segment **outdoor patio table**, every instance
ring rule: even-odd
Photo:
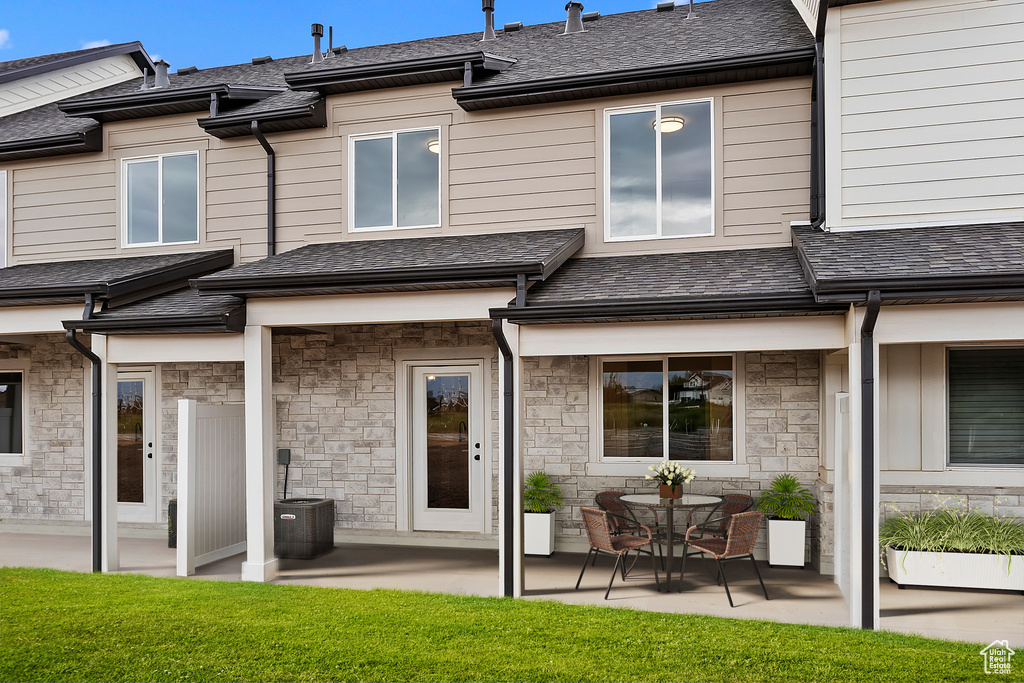
[[[656,509],[664,510],[666,514],[666,539],[668,558],[668,562],[665,569],[666,573],[665,592],[669,592],[671,588],[671,582],[674,540],[674,514],[676,510],[687,511],[694,508],[716,506],[722,504],[723,498],[718,496],[686,494],[674,499],[665,499],[655,494],[631,494],[621,496],[620,500],[628,506],[638,506]],[[679,585],[679,591],[682,591],[681,579]]]

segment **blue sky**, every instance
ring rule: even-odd
[[[0,14],[0,61],[73,50],[99,45],[140,40],[152,56],[166,59],[173,69],[194,65],[201,68],[246,62],[258,56],[284,57],[310,53],[312,44],[308,29],[313,22],[334,26],[334,44],[355,47],[482,30],[483,18],[480,0],[429,0],[418,2],[403,0],[336,0],[332,2],[283,0],[151,0],[147,2],[116,0],[50,0],[41,3],[30,0],[2,0]],[[496,0],[495,26],[521,20],[526,25],[565,20],[565,0]],[[658,0],[584,0],[585,12],[599,11],[604,15],[653,8]]]

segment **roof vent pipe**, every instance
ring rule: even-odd
[[[143,81],[140,90],[147,90],[151,87],[148,82],[148,78],[149,74],[148,68],[143,68]]]
[[[584,32],[583,24],[581,19],[582,11],[584,7],[582,3],[576,0],[572,0],[564,6],[568,13],[565,29],[563,35]]]
[[[324,34],[324,28],[322,24],[314,23],[311,26],[311,34],[314,40],[314,46],[311,61],[310,63],[319,63],[323,61],[323,56],[320,45],[320,41]]]
[[[482,9],[485,14],[485,29],[481,41],[490,41],[496,38],[494,30],[494,19],[493,15],[495,2],[492,0],[482,0]]]
[[[168,87],[170,84],[168,76],[168,72],[169,64],[163,60],[159,60],[154,63],[156,68],[155,77],[154,88]]]

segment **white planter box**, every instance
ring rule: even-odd
[[[913,585],[1024,591],[1024,556],[1013,556],[947,552],[939,553],[896,550],[886,547],[886,564],[890,579],[900,585]]]
[[[769,519],[767,523],[768,535],[768,561],[771,566],[788,566],[803,567],[805,563],[805,548],[806,520],[797,520]]]
[[[554,550],[554,513],[524,513],[524,554],[532,555],[550,556]]]

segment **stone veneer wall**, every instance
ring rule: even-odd
[[[68,345],[62,335],[38,335],[33,346],[0,343],[0,360],[29,360],[30,367],[24,380],[29,402],[23,409],[28,413],[28,427],[25,441],[27,460],[24,466],[0,468],[0,517],[62,521],[85,521],[84,368],[83,357]]]
[[[1024,486],[905,486],[883,485],[880,492],[881,507],[880,516],[882,520],[895,516],[902,512],[914,512],[946,508],[955,509],[969,506],[983,512],[1024,519]],[[1013,477],[1007,477],[1008,484],[1013,481]]]
[[[492,532],[497,530],[498,417],[497,350],[489,322],[447,322],[382,325],[337,326],[332,334],[276,332],[273,339],[274,373],[273,393],[277,403],[278,447],[290,448],[289,496],[332,497],[336,502],[336,528],[393,531],[397,525],[396,418],[394,350],[485,346],[490,349],[491,377],[487,415],[491,437],[490,454],[492,477]],[[277,494],[282,492],[284,467],[279,467]]]
[[[591,449],[590,401],[597,398],[600,387],[590,387],[590,358],[583,356],[562,357],[523,358],[525,419],[522,440],[525,470],[547,470],[565,494],[566,505],[556,516],[556,535],[562,543],[586,543],[579,507],[594,505],[594,495],[603,490],[618,490],[630,493],[651,493],[654,484],[644,478],[645,468],[638,465],[636,476],[587,476],[587,463],[598,459]],[[820,353],[816,351],[793,352],[754,352],[737,355],[738,363],[744,363],[744,414],[747,433],[735,437],[745,439],[745,458],[750,470],[749,478],[702,478],[697,465],[698,477],[691,486],[692,493],[744,493],[756,497],[777,473],[792,472],[809,487],[814,487],[818,478],[820,409],[819,388]],[[816,547],[824,556],[821,560],[830,565],[831,540]],[[826,522],[809,528],[831,528],[831,508],[825,507]]]
[[[166,523],[169,501],[177,496],[177,471],[178,399],[193,399],[202,404],[219,405],[230,403],[244,403],[244,364],[239,362],[164,364],[160,369],[160,449],[159,500],[158,520]]]

